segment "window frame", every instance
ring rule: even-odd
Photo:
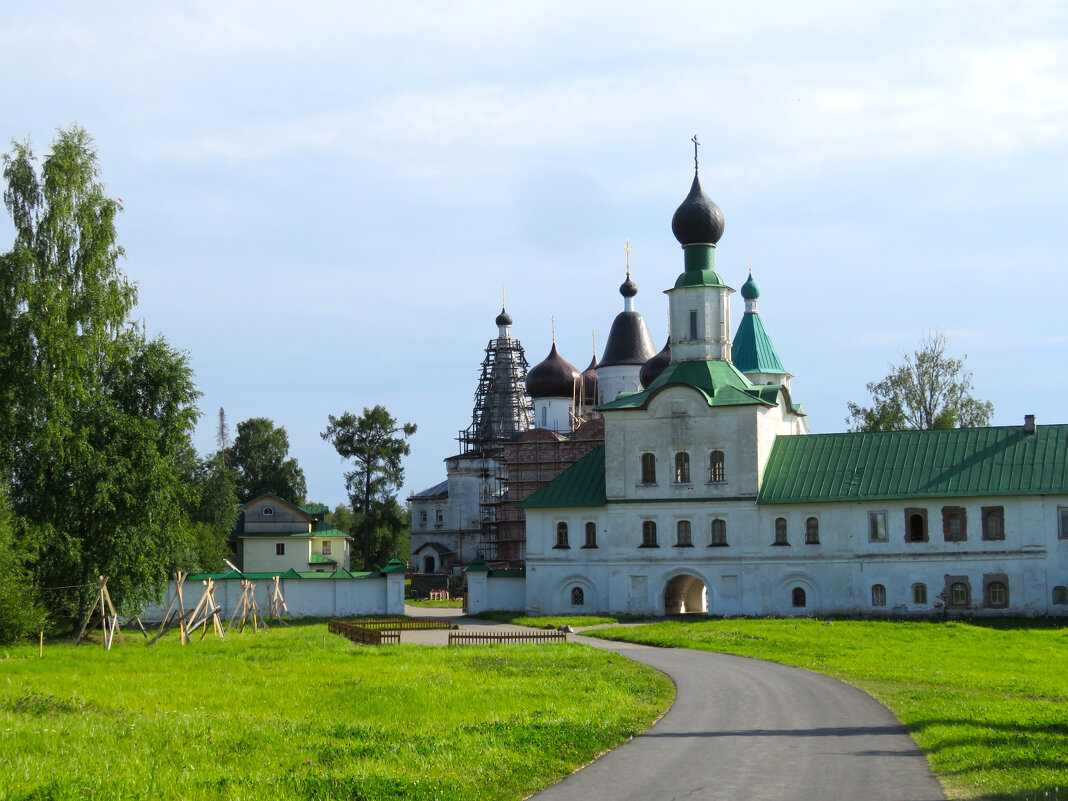
[[[927,584],[920,582],[914,582],[911,587],[913,605],[928,605],[928,597]]]
[[[646,486],[654,486],[657,484],[656,477],[656,456],[655,452],[649,451],[643,451],[640,456],[640,484]]]
[[[878,606],[884,608],[887,604],[886,586],[878,583],[871,586],[871,605],[874,607]]]
[[[598,547],[597,542],[597,526],[595,521],[586,521],[584,528],[585,541],[582,548],[590,549],[594,549]]]
[[[725,455],[721,449],[713,449],[709,455],[709,484],[726,484]]]
[[[713,518],[710,524],[710,540],[709,547],[728,547],[726,519],[721,518]],[[720,530],[717,535],[717,523],[720,524],[719,528]]]
[[[929,541],[929,533],[927,509],[924,507],[909,507],[904,509],[905,529],[905,543],[924,543]],[[922,524],[922,536],[918,539],[912,538],[912,519],[917,516],[921,518]]]
[[[981,507],[981,539],[985,541],[1004,541],[1006,537],[1005,534],[1005,517],[1003,504],[995,506],[985,506]],[[991,531],[991,521],[998,521],[996,527],[1000,530],[996,532]]]
[[[573,586],[571,589],[571,606],[585,606],[584,588],[580,586]]]
[[[262,516],[274,516],[274,510],[272,506],[266,506],[262,508],[261,513]]]
[[[965,507],[961,506],[944,506],[942,509],[943,533],[945,542],[965,542],[968,540],[967,531],[967,512]],[[960,529],[958,535],[954,535],[951,531],[955,517],[959,522]]]
[[[795,586],[791,592],[791,601],[792,608],[807,608],[807,592],[803,587]]]
[[[642,521],[642,540],[640,548],[658,548],[656,520],[646,519]]]
[[[676,538],[674,547],[693,547],[692,534],[692,525],[691,521],[686,519],[676,521]]]
[[[945,580],[944,600],[947,609],[966,609],[971,607],[972,603],[972,592],[970,579],[966,576],[962,575],[946,575]],[[964,594],[964,601],[959,601],[954,598],[954,589],[962,586]]]
[[[328,556],[332,555],[332,541],[328,540],[322,540],[321,543],[321,555]]]
[[[1058,509],[1058,539],[1068,539],[1068,506],[1060,506]]]
[[[1068,586],[1063,585],[1053,586],[1052,590],[1051,603],[1057,606],[1068,605]]]
[[[557,521],[555,532],[556,538],[556,543],[552,549],[570,549],[569,540],[569,529],[567,521]]]
[[[674,479],[673,483],[681,485],[691,485],[690,455],[688,451],[684,450],[675,451],[673,462],[674,472],[673,470]]]
[[[689,310],[688,318],[689,328],[689,341],[696,341],[700,339],[699,332],[699,319],[698,310],[694,309]]]
[[[286,542],[275,542],[275,556],[286,556]]]
[[[889,541],[888,522],[888,515],[886,510],[873,510],[868,512],[868,541],[872,543],[885,543]],[[877,525],[877,521],[881,523],[881,526]]]
[[[820,544],[819,533],[819,523],[818,518],[814,516],[807,517],[805,525],[805,544]]]
[[[788,533],[788,524],[785,517],[777,517],[774,522],[774,537],[773,546],[789,546]]]
[[[983,574],[983,593],[984,607],[995,609],[1004,609],[1009,607],[1011,597],[1008,576],[1004,574]],[[995,593],[999,595],[999,600],[995,600]]]

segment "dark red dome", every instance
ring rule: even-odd
[[[670,337],[663,349],[644,364],[640,370],[639,378],[643,388],[648,388],[670,363],[671,356],[670,349]]]
[[[576,390],[580,387],[581,375],[575,367],[561,357],[554,342],[547,358],[528,371],[526,382],[527,390],[532,398],[573,398]]]

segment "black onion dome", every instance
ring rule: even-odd
[[[722,212],[703,190],[698,174],[695,174],[690,192],[674,213],[672,220],[672,231],[679,242],[684,246],[692,244],[716,244],[723,234],[725,224]]]
[[[598,376],[596,370],[598,363],[595,353],[589,365],[581,375],[583,388],[583,395],[585,404],[589,406],[597,405],[597,396]]]
[[[663,349],[644,364],[640,372],[639,378],[643,388],[648,388],[670,363],[670,337]]]
[[[599,366],[604,367],[620,365],[642,365],[655,354],[655,347],[643,317],[637,311],[623,311],[618,314],[613,322]]]
[[[502,311],[495,319],[495,324],[498,326],[511,326],[513,323],[513,318],[508,314],[502,305]]]
[[[637,286],[633,281],[628,273],[625,282],[620,286],[619,291],[624,298],[631,298],[637,295],[638,290]]]
[[[562,398],[573,397],[577,382],[581,381],[581,375],[575,367],[561,357],[554,342],[547,358],[528,371],[526,382],[527,390],[532,398]]]

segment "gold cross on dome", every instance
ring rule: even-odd
[[[694,143],[695,157],[695,172],[698,168],[698,147],[700,143],[696,134],[690,139]]]
[[[625,240],[626,264],[626,271],[628,278],[630,275],[629,257],[632,251],[629,247],[629,239]]]

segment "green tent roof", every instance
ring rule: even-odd
[[[743,316],[732,345],[731,356],[734,366],[743,373],[752,373],[756,372],[785,374],[786,372],[776,351],[764,327],[759,314],[755,312],[747,312]]]
[[[603,445],[596,448],[519,504],[520,508],[600,507],[606,505],[605,476],[605,449]]]
[[[1039,426],[1034,433],[1024,433],[1020,427],[999,427],[867,433],[779,436],[774,443],[765,471],[757,503],[767,504],[945,497],[1047,494],[1068,494],[1068,425]]]
[[[801,415],[800,408],[793,405],[787,390],[778,386],[755,386],[730,362],[719,360],[689,361],[672,363],[643,391],[620,396],[615,400],[597,407],[598,411],[644,408],[655,394],[669,386],[687,386],[701,393],[710,407],[747,405],[758,404],[770,407],[777,405],[779,392],[784,393],[788,410]]]

